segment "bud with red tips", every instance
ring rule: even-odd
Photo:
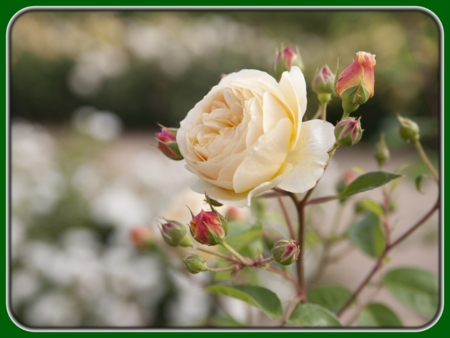
[[[186,247],[192,246],[192,243],[190,239],[186,234],[186,229],[184,225],[176,221],[166,220],[166,223],[160,225],[161,234],[163,238],[166,243],[173,247],[181,246]]]
[[[336,138],[336,143],[340,146],[351,146],[356,144],[361,140],[363,130],[361,128],[360,119],[356,120],[357,119],[353,118],[345,118],[336,124],[334,133]]]
[[[281,49],[277,51],[276,57],[274,63],[274,72],[276,79],[280,79],[283,72],[290,71],[293,66],[297,66],[302,70],[304,69],[304,65],[297,47],[295,52],[289,45],[285,48],[281,44]]]
[[[153,231],[149,226],[140,226],[138,227],[132,228],[130,231],[130,236],[132,240],[137,247],[141,249],[152,249],[155,245],[155,240],[154,236]]]
[[[184,258],[183,262],[186,268],[190,273],[195,274],[196,274],[203,271],[207,271],[208,269],[206,262],[203,258],[196,254],[191,254]]]
[[[275,261],[283,265],[289,265],[298,259],[300,248],[293,239],[287,240],[283,239],[276,242],[272,250],[273,257]]]
[[[200,243],[212,246],[213,245],[221,244],[226,236],[228,229],[228,225],[224,218],[218,213],[213,211],[206,211],[202,210],[199,214],[193,217],[189,225],[191,233],[194,239]]]
[[[318,96],[320,103],[324,104],[331,100],[332,95],[335,95],[335,74],[332,73],[329,67],[326,65],[319,70],[318,70],[313,79],[311,85],[312,89]]]
[[[374,68],[376,64],[375,55],[364,52],[358,52],[354,61],[351,65],[344,69],[340,75],[336,84],[336,93],[342,98],[344,111],[344,116],[347,116],[374,95]]]
[[[176,141],[176,136],[177,128],[168,128],[162,127],[161,132],[156,133],[156,138],[158,142],[158,147],[161,151],[163,153],[168,157],[173,160],[182,160],[183,158],[180,152],[178,145]]]

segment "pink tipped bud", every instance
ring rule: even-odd
[[[173,160],[182,160],[183,158],[179,150],[178,145],[176,141],[176,128],[168,128],[162,127],[161,132],[156,133],[156,138],[158,142],[158,148],[168,157]]]
[[[287,240],[283,239],[276,242],[272,250],[273,257],[275,261],[283,265],[289,265],[298,259],[299,254],[300,250],[299,247],[294,240]]]
[[[146,226],[140,226],[134,228],[130,230],[130,236],[133,242],[138,248],[143,249],[150,249],[154,247],[155,241],[153,230],[150,227]]]
[[[356,144],[361,140],[363,130],[361,129],[360,120],[356,120],[355,118],[344,118],[336,125],[334,133],[336,138],[336,143],[340,146],[351,146]]]
[[[331,98],[331,96],[335,94],[335,74],[332,73],[329,67],[326,65],[319,70],[318,70],[313,79],[311,85],[312,89],[319,97],[319,99],[323,98],[327,103]]]
[[[203,244],[210,245],[214,245],[221,244],[227,233],[228,226],[226,222],[222,216],[218,213],[213,211],[207,211],[201,210],[201,212],[192,219],[189,225],[191,233],[194,239],[199,242]]]
[[[166,243],[173,247],[181,246],[185,247],[192,246],[192,243],[190,239],[186,234],[186,230],[185,226],[178,222],[169,220],[166,220],[167,223],[161,224],[160,227],[161,234],[163,238]]]
[[[304,65],[297,47],[295,52],[289,45],[284,49],[282,45],[280,50],[278,51],[274,62],[274,73],[277,79],[280,79],[283,72],[290,71],[293,66],[297,66],[302,70],[304,69]]]
[[[236,207],[229,207],[229,208],[226,213],[226,219],[229,221],[242,222],[246,220],[246,216],[245,212],[241,209]]]
[[[191,254],[184,258],[183,262],[186,268],[190,273],[195,274],[199,273],[200,272],[207,271],[208,269],[206,262],[203,258],[196,254]]]

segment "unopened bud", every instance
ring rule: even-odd
[[[161,151],[163,153],[168,157],[173,160],[182,160],[183,158],[180,152],[178,145],[176,141],[176,135],[177,129],[173,128],[168,128],[162,127],[161,132],[156,133],[156,138],[158,142],[158,147]]]
[[[400,115],[397,115],[397,118],[400,124],[399,134],[403,140],[414,143],[418,141],[420,137],[419,132],[419,128],[417,124],[413,121],[409,119],[401,117]]]
[[[356,120],[355,118],[345,118],[336,124],[334,132],[336,139],[336,143],[340,146],[352,146],[358,143],[362,136],[363,131],[360,124],[360,119]]]
[[[160,227],[161,234],[166,243],[171,246],[174,247],[180,246],[185,247],[192,246],[192,242],[186,233],[186,229],[184,225],[176,221],[166,220],[167,223],[161,224]]]
[[[140,226],[138,227],[132,228],[130,231],[130,236],[132,240],[137,247],[141,249],[152,249],[155,245],[155,240],[153,231],[150,227],[146,226]]]
[[[335,74],[332,73],[329,67],[326,65],[319,70],[318,70],[313,79],[311,85],[313,91],[318,95],[319,101],[323,104],[327,103],[335,93]]]
[[[273,257],[275,261],[283,265],[289,265],[298,259],[299,254],[300,250],[299,247],[294,240],[287,240],[283,239],[276,242],[272,250]]]
[[[280,50],[277,51],[276,57],[274,63],[274,72],[276,79],[280,79],[283,72],[290,71],[293,66],[297,66],[302,70],[304,69],[304,65],[297,47],[295,52],[289,45],[285,49],[282,45]]]
[[[199,214],[192,218],[191,222],[189,224],[191,233],[194,239],[200,243],[212,246],[213,245],[221,244],[227,233],[228,229],[228,225],[224,218],[218,213],[213,211],[206,211],[202,210]]]
[[[342,71],[336,83],[336,93],[342,98],[344,111],[344,116],[347,116],[374,95],[374,68],[376,63],[374,55],[364,52],[358,52],[353,63]]]
[[[376,150],[375,157],[377,162],[380,168],[390,157],[390,153],[385,141],[385,136],[383,132],[380,136],[380,138],[379,142],[375,144]]]
[[[190,273],[195,274],[196,274],[203,271],[207,271],[208,268],[206,262],[203,258],[196,254],[191,254],[184,258],[183,262],[186,268]]]
[[[352,170],[348,170],[343,176],[336,186],[336,190],[339,194],[351,183],[359,176]]]

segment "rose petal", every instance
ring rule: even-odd
[[[328,151],[335,143],[334,126],[328,122],[320,120],[312,120],[302,123],[302,130],[296,147],[293,151],[289,152],[286,161],[292,164],[293,168],[279,185],[280,188],[295,193],[301,193],[313,188],[324,172],[324,168],[329,158]]]
[[[263,96],[263,126],[264,134],[275,128],[280,120],[289,117],[283,105],[270,93],[266,92]]]
[[[235,85],[236,81],[241,82],[241,80],[249,79],[251,80],[260,79],[268,82],[269,86],[277,86],[277,82],[273,77],[266,73],[258,70],[253,70],[245,69],[238,72],[230,73],[219,82],[219,86],[227,86],[231,84]]]
[[[279,170],[285,159],[288,151],[290,136],[292,132],[292,123],[287,117],[278,122],[276,128],[261,136],[254,146],[249,151],[245,158],[237,169],[233,181],[234,191],[237,193],[248,191],[264,182],[270,181],[275,173]]]

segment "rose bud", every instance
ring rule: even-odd
[[[300,249],[296,242],[292,240],[287,240],[283,239],[276,242],[272,250],[273,257],[275,261],[283,265],[291,265],[294,261],[298,259]]]
[[[380,136],[380,138],[379,142],[375,144],[376,149],[375,158],[376,159],[379,166],[380,168],[390,157],[390,153],[385,141],[385,136],[383,132]]]
[[[186,234],[186,230],[185,226],[178,222],[169,220],[166,220],[167,223],[161,224],[160,227],[161,234],[166,243],[173,247],[181,246],[186,247],[192,246],[192,243],[190,239]]]
[[[235,207],[229,207],[229,208],[226,212],[226,217],[227,221],[243,222],[246,220],[246,216],[244,211],[242,209]]]
[[[355,118],[345,118],[336,124],[334,133],[336,138],[336,143],[340,146],[352,146],[358,143],[361,139],[363,130],[361,128],[360,119],[356,120]]]
[[[193,218],[189,224],[191,233],[194,239],[200,243],[212,246],[213,245],[221,244],[227,233],[228,225],[223,217],[219,213],[211,211],[207,211],[201,210],[201,212]]]
[[[335,94],[335,75],[331,71],[327,65],[325,65],[319,70],[318,70],[313,79],[311,85],[312,89],[318,96],[319,100],[322,104],[326,103],[331,100],[331,96]]]
[[[358,176],[353,170],[348,170],[337,184],[336,187],[336,191],[339,193],[341,193],[349,184],[355,180]]]
[[[289,46],[283,49],[282,45],[281,50],[277,51],[277,54],[274,63],[274,73],[276,78],[280,79],[283,72],[290,71],[293,66],[297,66],[302,70],[304,69],[304,65],[297,47],[296,52]]]
[[[155,240],[153,231],[150,227],[146,226],[142,226],[131,229],[130,233],[130,236],[132,240],[137,247],[141,249],[151,249],[153,248],[155,244]]]
[[[179,150],[178,145],[176,141],[176,133],[177,129],[173,128],[168,128],[162,127],[161,132],[156,133],[156,138],[158,142],[158,147],[161,151],[163,153],[168,157],[173,160],[182,160],[183,158]]]
[[[419,128],[417,124],[413,121],[409,119],[401,117],[400,115],[397,115],[397,118],[400,124],[399,135],[400,133],[401,138],[405,141],[414,143],[418,141],[420,136],[419,133]]]
[[[183,262],[186,268],[190,273],[195,274],[196,274],[203,271],[207,271],[208,269],[206,262],[203,258],[196,254],[191,254],[184,258]]]
[[[364,103],[374,95],[374,68],[376,63],[374,55],[364,52],[358,52],[354,61],[351,65],[344,69],[340,75],[336,84],[336,93],[342,98],[345,117],[359,107],[359,105]]]

